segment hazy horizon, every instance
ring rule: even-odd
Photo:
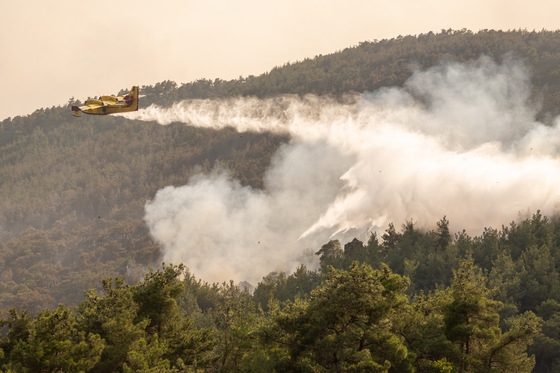
[[[3,86],[0,96],[0,119],[29,114],[38,109],[63,105],[72,97],[82,100],[88,97],[104,94],[114,94],[133,85],[152,85],[169,79],[180,84],[202,79],[234,79],[240,76],[259,75],[284,64],[335,52],[364,42],[450,29],[468,29],[474,32],[484,29],[501,29],[554,30],[558,28],[556,18],[560,4],[542,0],[524,4],[502,1],[450,1],[436,0],[383,2],[367,0],[345,1],[324,0],[269,2],[246,0],[234,3],[223,0],[205,1],[189,1],[171,0],[158,4],[142,0],[131,5],[120,2],[98,7],[66,0],[46,3],[38,0],[5,3],[0,24],[0,43],[3,53],[0,76]]]

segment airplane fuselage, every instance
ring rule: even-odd
[[[80,116],[80,112],[92,115],[106,115],[110,114],[134,111],[138,110],[138,87],[134,86],[131,93],[124,96],[102,96],[98,99],[88,99],[85,103],[85,105],[80,107],[72,106],[73,116]]]

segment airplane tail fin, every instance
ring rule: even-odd
[[[71,108],[73,116],[78,117],[80,117],[81,116],[79,107],[77,106],[72,106],[72,108]]]
[[[128,94],[118,102],[124,102],[126,105],[126,111],[137,111],[138,109],[138,100],[140,96],[139,95],[139,90],[138,86],[133,86],[129,94]]]
[[[131,92],[132,90],[133,101],[132,99],[131,109],[135,111],[139,110],[138,109],[139,91],[139,90],[138,86],[133,86]]]

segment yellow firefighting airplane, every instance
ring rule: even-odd
[[[89,99],[86,101],[84,106],[72,106],[73,116],[77,117],[81,116],[80,111],[86,114],[99,115],[103,115],[126,112],[138,110],[138,106],[139,92],[138,86],[133,86],[131,91],[129,94],[122,96],[102,96],[98,99]]]

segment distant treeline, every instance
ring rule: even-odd
[[[532,77],[535,104],[540,105],[540,118],[544,120],[560,115],[560,31],[534,31],[520,30],[506,31],[484,30],[474,33],[469,30],[449,30],[412,36],[401,36],[391,39],[368,41],[329,55],[322,55],[277,67],[262,75],[243,77],[231,81],[203,79],[178,86],[173,82],[168,81],[157,84],[153,87],[144,87],[144,92],[152,93],[153,102],[164,106],[185,98],[211,98],[237,96],[269,97],[284,94],[340,95],[350,91],[357,92],[372,91],[389,86],[402,86],[415,70],[428,68],[444,61],[465,62],[475,60],[484,55],[499,62],[506,58],[516,58],[525,63]]]

